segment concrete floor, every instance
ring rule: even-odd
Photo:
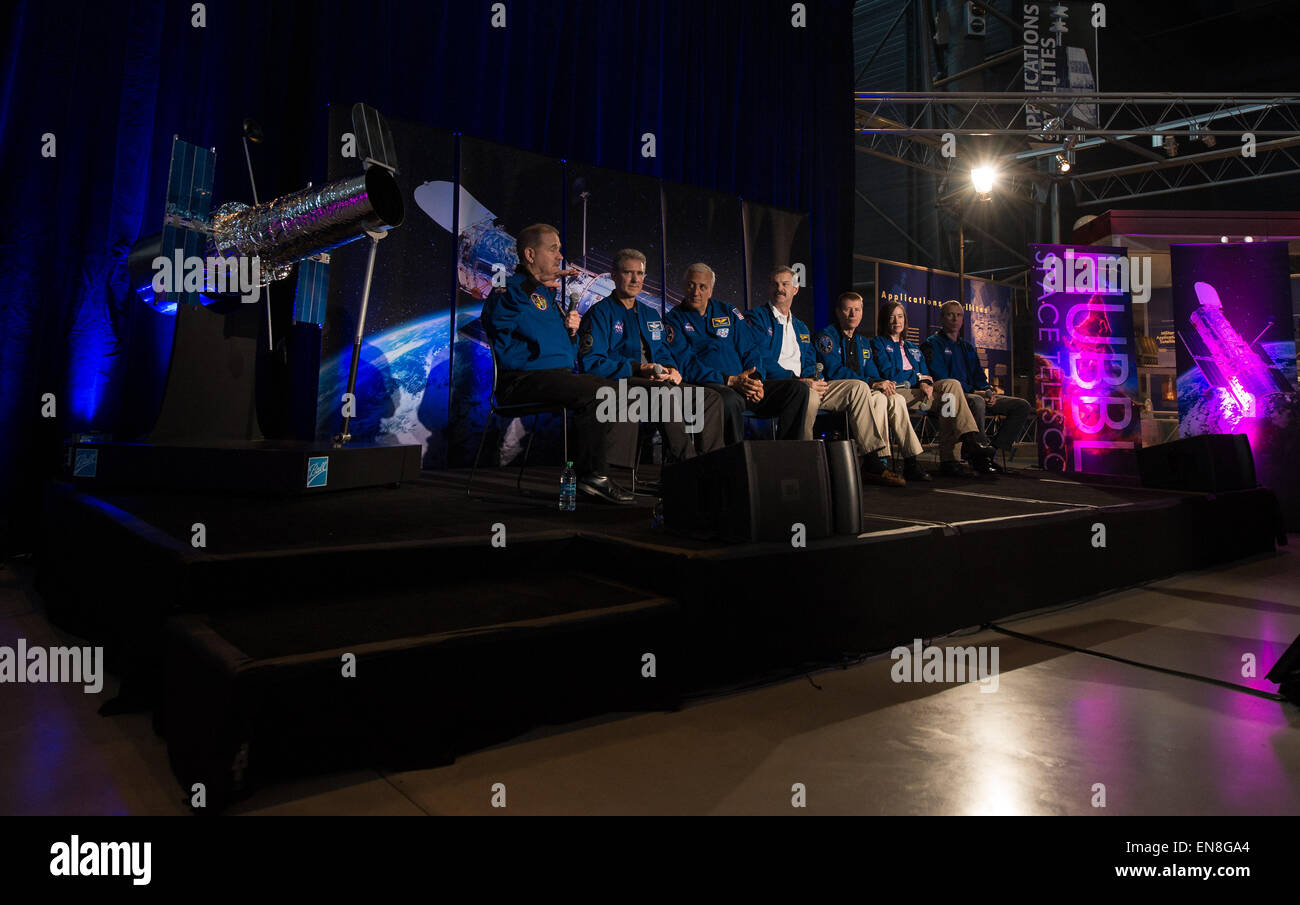
[[[888,657],[694,703],[678,713],[624,715],[538,731],[523,739],[463,757],[448,767],[388,774],[367,770],[263,788],[231,811],[254,814],[1300,814],[1300,709],[1201,682],[982,631],[937,640],[939,646],[996,646],[999,655],[997,691],[986,694],[978,684],[894,683]],[[1069,608],[1006,622],[1013,630],[1153,664],[1273,691],[1262,676],[1300,631],[1300,534],[1274,554],[1101,597]],[[188,812],[147,714],[100,718],[95,710],[116,691],[111,677],[99,696],[65,685],[0,685],[0,814],[182,814]],[[29,568],[19,560],[0,570],[0,644],[76,644],[48,624],[29,585]],[[505,783],[507,807],[492,808],[493,784]],[[1257,679],[1241,677],[1246,653],[1257,661]],[[792,807],[794,784],[803,784],[806,809]]]

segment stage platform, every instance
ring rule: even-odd
[[[90,495],[65,482],[48,486],[36,582],[53,622],[106,646],[109,668],[124,676],[130,704],[152,706],[181,785],[204,782],[212,806],[272,777],[354,766],[429,766],[542,725],[608,713],[673,708],[688,696],[789,670],[842,661],[1020,613],[1271,550],[1280,531],[1276,498],[1266,489],[1214,495],[1092,483],[1024,469],[991,481],[937,477],[932,484],[864,490],[862,532],[793,546],[692,540],[651,526],[653,496],[620,508],[580,499],[576,513],[555,510],[556,469],[535,468],[518,496],[512,469],[480,472],[472,499],[465,493],[466,471],[426,472],[400,486],[285,499],[118,490]]]

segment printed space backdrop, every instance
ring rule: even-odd
[[[532,418],[496,424],[487,406],[494,378],[490,347],[479,317],[495,271],[515,272],[517,231],[535,222],[547,222],[560,229],[568,264],[582,271],[565,286],[581,313],[612,292],[612,254],[625,247],[640,249],[647,257],[647,281],[639,300],[662,312],[681,302],[681,273],[697,260],[709,264],[717,274],[714,296],[746,310],[747,274],[765,276],[774,264],[811,261],[808,215],[741,201],[735,196],[547,156],[390,118],[405,206],[405,221],[379,243],[364,333],[351,432],[356,442],[421,445],[423,468],[470,466],[486,429],[483,464],[517,462],[525,447]],[[329,297],[317,397],[317,438],[326,439],[338,432],[369,243],[361,240],[335,250],[331,258]],[[349,109],[331,109],[329,180],[360,172],[360,161],[341,157],[341,134],[351,130]],[[529,461],[552,464],[560,458],[561,428],[557,417],[541,417]],[[795,300],[796,313],[812,325],[813,294],[805,288]]]

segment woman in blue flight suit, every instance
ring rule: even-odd
[[[935,406],[939,416],[940,472],[947,475],[969,475],[969,471],[957,459],[954,448],[960,442],[963,456],[976,472],[982,474],[996,473],[992,467],[993,451],[970,411],[961,383],[951,379],[935,381],[929,374],[923,354],[917,345],[905,339],[906,309],[901,302],[884,302],[878,312],[877,334],[871,342],[876,367],[883,379],[879,389],[887,395],[902,394],[910,409],[926,412]]]

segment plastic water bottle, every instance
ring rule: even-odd
[[[576,473],[573,467],[573,462],[568,461],[562,472],[560,480],[560,492],[558,508],[562,511],[574,511],[576,507]]]

